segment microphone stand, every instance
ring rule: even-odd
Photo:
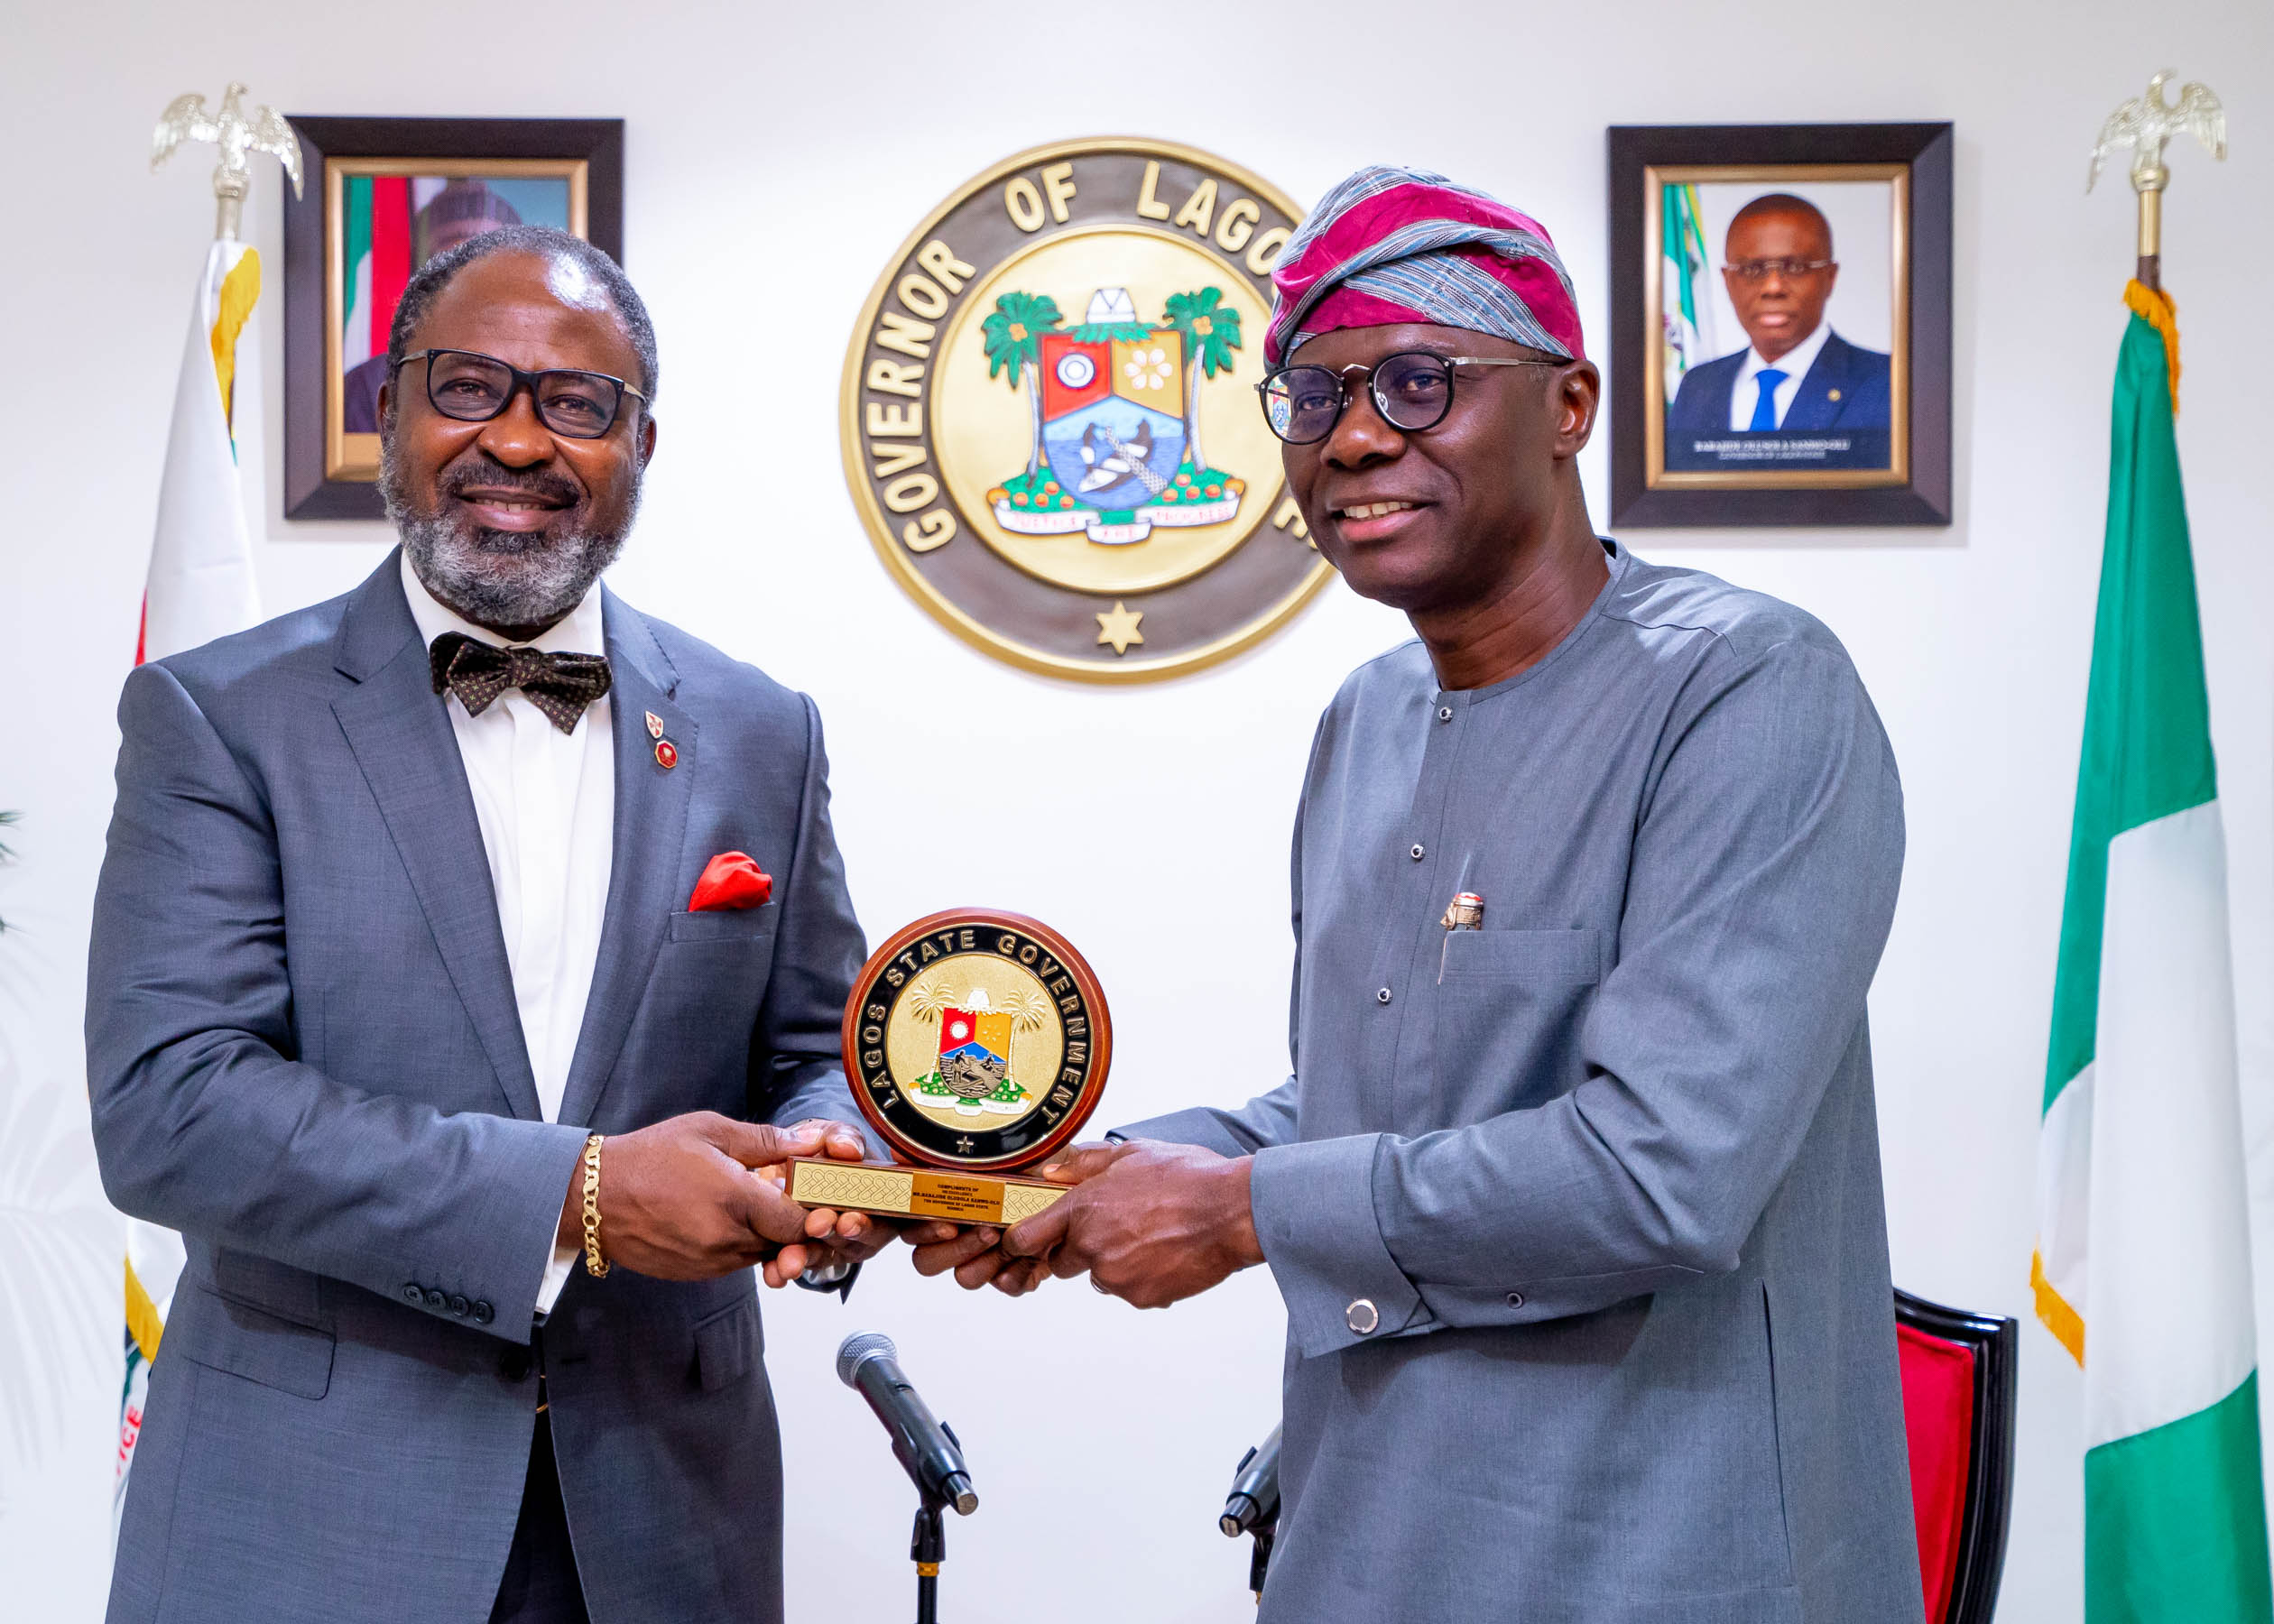
[[[952,1506],[960,1515],[970,1515],[979,1505],[959,1442],[952,1429],[935,1416],[901,1371],[892,1339],[876,1333],[855,1333],[839,1346],[837,1367],[840,1380],[858,1391],[892,1435],[893,1454],[920,1491],[920,1506],[913,1523],[910,1555],[917,1573],[916,1624],[938,1624],[938,1574],[945,1557],[944,1511]]]
[[[1248,1582],[1259,1606],[1275,1543],[1280,1508],[1279,1474],[1281,1432],[1276,1426],[1263,1444],[1246,1452],[1239,1463],[1233,1486],[1218,1520],[1219,1531],[1233,1538],[1245,1532],[1254,1538]]]
[[[1253,1544],[1251,1564],[1249,1583],[1256,1601],[1260,1606],[1270,1561],[1275,1541],[1277,1526],[1275,1521],[1252,1529]]]
[[[916,1624],[938,1624],[937,1607],[938,1569],[945,1557],[943,1510],[948,1503],[925,1493],[914,1519],[911,1555],[916,1568]]]

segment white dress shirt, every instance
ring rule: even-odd
[[[1749,347],[1732,392],[1729,426],[1733,432],[1748,431],[1760,392],[1754,379],[1764,369],[1772,366],[1787,374],[1773,391],[1775,423],[1779,429],[1804,379],[1832,333],[1828,322],[1821,321],[1801,343],[1773,362],[1761,357],[1757,348]]]
[[[573,731],[564,734],[518,687],[509,688],[478,715],[470,715],[454,691],[443,698],[464,762],[495,897],[520,1021],[543,1117],[557,1121],[593,980],[611,874],[615,790],[611,706],[605,696],[588,706]],[[452,631],[495,646],[516,646],[458,616],[427,591],[404,556],[401,574],[411,614],[427,645]],[[605,654],[602,599],[596,586],[569,614],[527,645],[546,651]],[[553,1246],[532,1305],[539,1319],[550,1311],[578,1259],[578,1246]]]

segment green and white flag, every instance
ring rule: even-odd
[[[2169,298],[2133,281],[2116,376],[2107,527],[2054,1000],[2038,1169],[2038,1246],[2032,1270],[2038,1313],[2085,1371],[2085,1618],[2088,1624],[2267,1624],[2274,1619],[2261,1476],[2251,1279],[2224,861],[2195,590],[2173,424],[2178,338]]]
[[[1715,357],[1713,309],[1705,278],[1710,261],[1702,231],[1698,196],[1696,185],[1666,185],[1661,187],[1661,317],[1663,336],[1663,382],[1666,400],[1671,402],[1687,370]]]

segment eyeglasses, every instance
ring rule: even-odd
[[[1749,281],[1759,281],[1773,274],[1793,279],[1832,267],[1836,262],[1830,260],[1805,260],[1791,258],[1745,260],[1726,265],[1723,269]]]
[[[1403,432],[1423,431],[1444,420],[1454,401],[1454,370],[1459,366],[1561,366],[1561,361],[1482,357],[1444,356],[1427,352],[1400,352],[1367,367],[1354,365],[1338,371],[1317,365],[1292,365],[1270,374],[1256,386],[1268,426],[1278,438],[1289,444],[1309,444],[1324,439],[1333,431],[1350,399],[1350,374],[1365,378],[1374,408],[1387,424]]]
[[[438,412],[457,421],[479,422],[494,420],[506,411],[516,393],[526,388],[541,421],[554,433],[568,438],[595,440],[606,435],[614,425],[625,395],[645,401],[647,396],[621,379],[595,372],[564,369],[526,372],[494,356],[462,350],[434,348],[409,354],[394,364],[399,367],[421,360],[428,362],[426,396]]]

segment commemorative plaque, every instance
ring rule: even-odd
[[[1017,1173],[1038,1166],[1074,1139],[1102,1097],[1111,1053],[1110,1017],[1093,973],[1069,943],[1037,920],[995,909],[959,909],[931,915],[900,930],[872,955],[857,979],[840,1029],[845,1068],[853,1096],[866,1120],[906,1165],[798,1158],[791,1162],[788,1194],[804,1205],[974,1223],[1013,1223],[1052,1204],[1068,1187]]]

